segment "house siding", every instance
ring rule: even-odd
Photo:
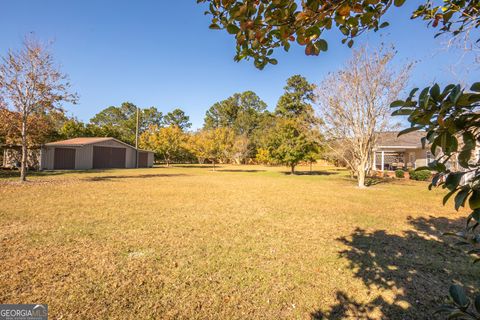
[[[415,152],[415,167],[417,168],[427,166],[427,149],[416,149]]]

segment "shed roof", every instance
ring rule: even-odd
[[[422,148],[421,138],[425,137],[426,133],[423,131],[415,131],[399,136],[398,135],[399,132],[383,132],[379,133],[379,136],[377,142],[377,147],[388,146],[415,147]]]
[[[99,143],[112,140],[122,144],[128,147],[135,149],[135,147],[128,144],[112,137],[78,137],[80,138],[75,138],[64,140],[48,143],[44,146],[51,147],[68,147],[66,146],[75,147],[81,147],[86,145]],[[138,149],[140,151],[149,152],[153,153],[153,151]]]
[[[78,137],[80,138],[75,138],[64,140],[48,143],[44,145],[46,146],[81,146],[112,140],[116,140],[116,139],[109,137]]]

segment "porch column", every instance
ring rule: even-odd
[[[373,170],[377,171],[375,170],[377,170],[376,167],[376,151],[373,151]]]
[[[381,154],[381,171],[384,171],[384,151],[382,151]]]

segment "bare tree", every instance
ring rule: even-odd
[[[371,166],[372,151],[375,144],[378,133],[389,129],[390,125],[389,117],[391,112],[389,108],[390,103],[395,100],[400,92],[405,86],[412,66],[411,62],[395,70],[391,64],[395,54],[394,49],[386,49],[382,47],[377,50],[370,50],[365,46],[353,52],[353,57],[348,61],[342,70],[328,75],[317,89],[317,102],[324,124],[327,147],[331,149],[348,167],[357,178],[359,188],[365,187],[365,177]]]
[[[233,143],[232,152],[232,160],[237,164],[241,164],[245,162],[252,151],[252,147],[250,141],[250,139],[245,135],[239,135],[237,136],[236,136]]]
[[[0,71],[0,96],[3,103],[0,107],[15,113],[21,120],[10,123],[20,132],[22,150],[21,171],[21,182],[26,181],[27,155],[29,144],[29,137],[38,121],[33,121],[39,116],[45,115],[62,109],[61,102],[76,102],[77,95],[69,92],[70,85],[65,75],[58,70],[54,63],[53,58],[45,45],[31,38],[26,38],[23,43],[23,48],[17,51],[9,51],[6,56],[1,58]]]

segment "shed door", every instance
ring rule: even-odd
[[[139,168],[147,168],[148,166],[148,153],[146,152],[139,152],[138,157],[139,155],[138,164]]]
[[[111,167],[114,168],[125,168],[126,166],[126,149],[124,148],[111,148]]]
[[[54,169],[56,170],[75,169],[75,163],[76,149],[68,148],[55,148],[54,151]]]
[[[93,146],[93,169],[110,168],[125,168],[126,158],[126,148],[117,148],[107,147]]]

